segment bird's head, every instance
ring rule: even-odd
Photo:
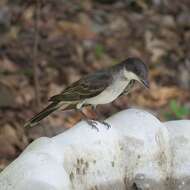
[[[124,73],[125,77],[129,80],[135,80],[139,82],[145,86],[145,87],[149,88],[148,71],[148,69],[144,62],[138,58],[129,58],[125,60],[121,63],[124,65]]]

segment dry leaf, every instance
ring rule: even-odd
[[[83,24],[73,23],[75,22],[64,21],[60,21],[62,22],[59,22],[57,27],[58,27],[63,34],[66,33],[71,34],[78,38],[79,39],[93,39],[97,36],[96,35],[90,28],[88,24],[87,25]]]
[[[15,129],[8,124],[6,124],[6,125],[0,128],[0,145],[1,143],[0,150],[0,157],[11,157],[15,156],[17,152],[16,147],[19,147],[20,145],[20,140],[19,140]]]

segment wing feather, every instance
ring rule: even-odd
[[[61,92],[61,93],[50,98],[50,101],[66,101],[64,102],[80,101],[84,99],[90,98],[95,96],[101,93],[112,81],[112,74],[104,71],[100,71],[102,72],[97,72],[93,74],[88,75],[85,77],[74,83]]]

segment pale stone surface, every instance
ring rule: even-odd
[[[109,118],[107,121],[112,126],[109,130],[102,124],[98,124],[99,132],[89,126],[83,121],[78,123],[77,125],[65,132],[52,138],[40,138],[27,147],[23,153],[0,174],[0,190],[7,190],[79,190],[120,190],[133,189],[150,190],[187,189],[190,175],[190,137],[190,121],[174,121],[163,123],[149,113],[142,110],[134,109],[130,109],[121,112]]]
[[[178,121],[170,121],[165,123],[166,126],[169,132],[170,138],[171,149],[172,163],[171,163],[173,167],[171,167],[171,178],[173,179],[172,184],[174,186],[178,189],[189,190],[190,188],[190,121],[188,120],[182,120]]]

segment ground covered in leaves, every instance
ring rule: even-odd
[[[82,1],[72,0],[41,0],[37,7],[35,1],[7,0],[0,0],[0,7],[0,169],[4,168],[9,162],[16,158],[28,143],[40,136],[52,136],[72,126],[81,119],[80,114],[72,111],[65,112],[59,111],[48,118],[38,127],[26,130],[22,128],[24,123],[43,107],[47,104],[49,97],[59,92],[69,84],[75,81],[84,75],[95,70],[115,64],[129,56],[136,56],[142,58],[150,68],[150,75],[151,89],[147,90],[137,87],[129,96],[120,98],[112,104],[98,107],[98,111],[105,117],[128,107],[139,107],[151,111],[162,120],[190,118],[190,2],[186,0],[137,0],[86,0]],[[40,91],[39,95],[41,102],[36,105],[36,100],[34,80],[34,69],[39,80]],[[90,109],[86,109],[86,113],[91,117],[95,115]],[[37,69],[32,68],[35,61],[37,65]],[[39,44],[34,44],[37,36]]]

